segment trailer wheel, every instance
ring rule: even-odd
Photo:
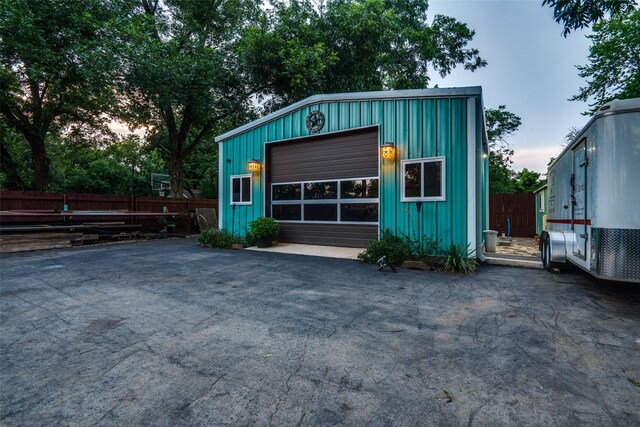
[[[558,262],[551,262],[551,249],[550,238],[547,236],[542,244],[542,251],[541,256],[544,269],[552,273],[554,269],[561,273],[562,271],[563,264]]]
[[[547,271],[551,272],[552,268],[552,264],[550,260],[550,244],[549,239],[550,238],[546,237],[543,242],[542,245],[542,251],[541,255],[543,266]]]

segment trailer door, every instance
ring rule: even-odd
[[[587,214],[587,171],[588,167],[587,150],[587,141],[585,137],[573,150],[572,202],[572,228],[575,235],[573,251],[574,255],[586,260],[586,252],[588,236],[587,227],[589,220],[586,216]]]

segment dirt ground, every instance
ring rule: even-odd
[[[508,238],[509,244],[501,244],[501,238],[499,235],[498,240],[498,245],[496,248],[496,253],[498,254],[515,255],[535,258],[540,259],[540,253],[538,247],[538,242],[533,238],[528,238],[514,237]]]
[[[370,426],[461,425],[509,426],[548,425],[640,426],[640,287],[597,281],[579,271],[555,275],[537,269],[484,266],[473,277],[403,269],[394,275],[358,261],[249,251],[225,251],[200,248],[193,239],[171,240],[3,255],[0,259],[0,424],[9,426],[68,425],[344,425]]]

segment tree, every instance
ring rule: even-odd
[[[637,0],[543,0],[542,6],[548,5],[553,8],[555,21],[563,24],[563,36],[566,36],[573,30],[581,29],[605,19],[607,13],[611,16],[632,12],[637,6]]]
[[[259,12],[255,2],[248,0],[202,1],[165,0],[142,0],[135,10],[123,38],[127,44],[122,54],[125,73],[119,90],[128,96],[122,99],[123,118],[134,126],[145,126],[150,134],[162,137],[165,143],[160,143],[168,158],[172,197],[182,197],[184,188],[184,161],[204,139],[212,137],[231,123],[236,124],[246,117],[245,113],[249,106],[249,99],[259,88],[244,80],[235,55],[235,46],[241,37],[241,32]]]
[[[590,64],[578,67],[580,77],[587,79],[587,85],[580,88],[580,92],[570,99],[588,102],[591,98],[590,109],[585,114],[592,115],[605,103],[617,98],[622,99],[640,97],[640,10],[632,9],[629,13],[618,15],[595,24],[593,28],[593,34],[586,36],[592,40],[588,58]]]
[[[490,194],[497,194],[512,193],[516,190],[514,181],[515,173],[511,167],[514,151],[508,142],[509,137],[518,130],[521,124],[521,118],[515,114],[507,111],[505,105],[501,105],[496,109],[485,109],[485,118],[490,151],[489,160],[489,190]]]
[[[125,137],[114,137],[116,141],[104,140],[97,144],[93,137],[89,140],[81,138],[52,138],[48,141],[51,158],[51,180],[50,187],[52,191],[101,194],[115,194],[154,195],[150,187],[151,173],[164,173],[167,167],[157,150],[141,142],[135,135]]]
[[[579,127],[573,126],[571,127],[570,127],[567,133],[560,143],[563,148],[567,146],[577,137],[581,130]]]
[[[33,171],[30,187],[42,191],[46,189],[49,176],[49,159],[47,155],[45,141],[49,134],[81,124],[96,126],[104,125],[105,117],[101,114],[106,111],[113,97],[111,88],[114,62],[109,39],[111,18],[118,15],[117,3],[100,0],[61,0],[39,1],[15,0],[1,3],[0,16],[0,113],[14,130],[24,137],[29,146]],[[20,185],[11,169],[11,159],[4,148],[2,170],[16,185]]]
[[[164,146],[169,157],[172,195],[182,195],[185,179],[185,161],[203,141],[250,118],[315,93],[409,87],[426,87],[428,64],[445,76],[457,63],[472,71],[486,64],[475,49],[465,48],[474,35],[465,25],[447,17],[436,17],[432,26],[426,24],[427,1],[337,0],[316,7],[309,1],[275,2],[270,8],[260,8],[251,0],[232,0],[212,2],[194,2],[179,0],[143,1],[136,11],[126,37],[129,41],[124,57],[126,73],[122,90],[129,95],[123,107],[132,112],[128,119],[131,124],[143,125],[157,135],[164,135]],[[257,110],[254,101],[262,104]]]
[[[266,82],[266,89],[260,93],[265,101],[265,111],[270,111],[316,93],[332,93],[392,89],[423,88],[429,85],[429,67],[444,77],[459,65],[471,71],[487,65],[476,49],[467,47],[475,34],[467,25],[447,16],[436,15],[430,25],[427,21],[428,2],[424,0],[411,1],[391,0],[334,0],[316,8],[311,1],[280,2],[267,12],[255,27],[249,28],[241,46],[241,59],[252,79]]]
[[[0,116],[0,189],[5,190],[24,190],[28,187],[27,180],[29,169],[29,149],[21,134],[17,133],[6,121],[3,116]]]
[[[537,172],[531,171],[526,168],[521,171],[515,174],[515,192],[520,193],[528,193],[533,192],[542,186],[546,181],[540,179],[541,174]]]

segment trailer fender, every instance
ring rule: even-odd
[[[566,242],[564,232],[544,231],[541,234],[540,245],[540,249],[544,265],[551,267],[555,266],[566,262]],[[548,245],[548,252],[545,253],[546,245]]]

